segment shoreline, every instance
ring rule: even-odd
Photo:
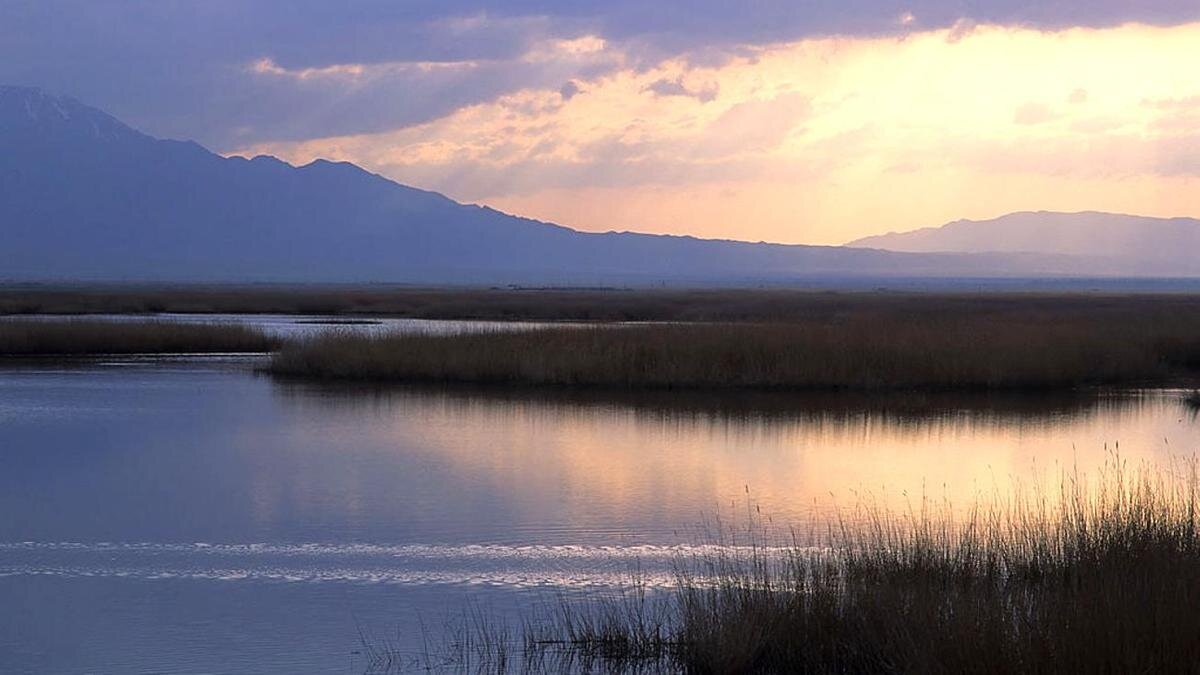
[[[1126,315],[1157,311],[1200,312],[1200,292],[1050,290],[1042,291],[956,289],[931,291],[871,288],[848,289],[746,288],[640,288],[605,290],[551,289],[377,287],[372,285],[308,286],[133,285],[0,286],[0,317],[104,314],[152,317],[159,314],[308,315],[354,320],[392,318],[505,321],[685,321],[791,321],[850,312],[880,315],[908,315],[915,319],[965,311],[995,314],[1039,312],[1096,313]]]
[[[741,392],[1039,392],[1101,387],[1135,388],[1192,387],[1200,386],[1200,298],[1162,304],[1134,298],[1099,301],[1055,297],[1049,305],[1001,300],[911,298],[896,307],[873,298],[846,303],[841,299],[809,316],[782,321],[538,322],[528,330],[507,330],[490,320],[457,333],[373,331],[376,321],[306,317],[295,322],[314,332],[286,334],[250,319],[212,322],[153,318],[12,317],[0,319],[0,360],[107,358],[123,356],[246,353],[269,359],[257,370],[281,379],[370,384],[400,383],[570,390]]]

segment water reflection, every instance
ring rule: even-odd
[[[328,672],[345,669],[360,625],[379,633],[402,634],[421,647],[421,615],[434,620],[479,598],[515,616],[567,589],[618,584],[635,563],[656,583],[669,581],[672,558],[691,553],[699,525],[719,511],[739,515],[753,502],[778,523],[812,524],[869,492],[897,502],[922,490],[962,502],[1009,478],[1072,464],[1091,470],[1119,443],[1124,458],[1160,460],[1200,448],[1200,426],[1173,391],[1033,397],[918,395],[871,396],[705,395],[669,391],[635,396],[548,390],[329,387],[286,383],[252,373],[253,358],[188,358],[0,368],[0,608],[0,670],[19,672]]]
[[[31,315],[0,315],[0,322],[52,322],[82,320],[129,323],[153,322],[190,325],[201,324],[223,324],[242,325],[261,330],[269,335],[287,339],[308,338],[326,332],[361,334],[397,334],[442,335],[485,332],[504,332],[534,330],[550,326],[577,325],[583,324],[517,321],[439,320],[383,317],[361,317],[278,314],[161,313],[157,314],[96,314],[74,315],[41,314]]]
[[[1075,464],[1086,471],[1100,466],[1117,447],[1125,459],[1157,461],[1196,449],[1197,430],[1172,392],[1078,393],[1051,396],[979,395],[712,395],[666,392],[631,395],[544,390],[518,391],[479,388],[355,388],[275,383],[273,388],[285,407],[303,418],[324,420],[320,428],[305,429],[312,443],[407,449],[443,466],[476,491],[505,495],[513,508],[510,535],[557,541],[677,541],[707,514],[752,500],[778,519],[798,524],[819,522],[869,493],[874,501],[896,506],[922,493],[961,504],[1034,475],[1052,475]]]

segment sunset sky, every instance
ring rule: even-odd
[[[1023,0],[857,0],[835,3],[755,2],[361,2],[350,5],[309,2],[17,2],[0,9],[0,83],[39,86],[89,102],[156,136],[192,139],[225,154],[272,154],[297,164],[320,157],[349,160],[401,182],[512,212],[591,230],[632,230],[799,243],[841,243],[861,236],[1025,210],[1100,210],[1164,216],[1200,216],[1200,3],[1190,0],[1036,2]]]

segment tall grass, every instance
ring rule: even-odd
[[[673,629],[659,655],[692,672],[893,672],[918,673],[1141,672],[1196,672],[1200,664],[1200,539],[1197,535],[1197,476],[1194,462],[1171,474],[1145,467],[1131,471],[1116,457],[1099,481],[1090,485],[1077,474],[1066,476],[1055,495],[1027,489],[957,519],[949,510],[922,507],[907,513],[867,512],[865,522],[832,524],[820,548],[794,548],[780,559],[760,550],[697,561],[681,569]],[[624,632],[637,636],[642,628],[628,623]]]
[[[1194,610],[1200,598],[1200,544],[1196,530],[1196,476],[1193,464],[1182,477],[1141,470],[1131,475],[1118,461],[1094,492],[1075,477],[1065,480],[1058,495],[1022,494],[957,520],[946,512],[872,513],[864,525],[834,524],[819,548],[794,548],[782,557],[758,549],[684,564],[674,599],[674,624],[652,654],[691,672],[918,672],[922,673],[1087,672],[1194,672],[1200,663],[1200,621]],[[614,628],[610,625],[601,633],[573,637],[571,643],[592,650],[594,640],[612,645]],[[627,622],[622,630],[630,641],[644,634],[639,624]]]
[[[784,324],[679,324],[629,325],[618,328],[553,328],[528,332],[437,336],[327,335],[285,347],[271,360],[270,373],[333,380],[359,380],[589,386],[614,388],[905,389],[918,388],[977,389],[1066,388],[1091,384],[1160,383],[1200,366],[1200,334],[1188,323],[1136,324],[1104,324],[1089,319],[1052,321],[997,321],[987,316],[961,316],[918,321],[876,317],[800,320]]]
[[[757,516],[719,551],[677,561],[676,586],[655,602],[635,583],[628,594],[584,606],[563,604],[560,614],[528,623],[519,659],[510,643],[502,668],[493,662],[478,664],[485,670],[730,673],[1182,673],[1200,671],[1200,540],[1197,509],[1200,484],[1194,460],[1164,470],[1145,465],[1131,469],[1115,454],[1100,475],[1090,480],[1076,471],[1065,472],[1056,488],[1017,486],[1007,495],[993,495],[965,513],[923,500],[904,512],[866,506],[809,535],[781,534]]]
[[[267,352],[279,347],[280,341],[252,327],[226,324],[189,324],[162,322],[73,320],[63,321],[38,321],[0,320],[0,356],[75,356],[97,354],[227,353],[240,352]]]

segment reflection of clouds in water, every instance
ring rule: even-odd
[[[323,427],[306,427],[310,443],[345,443],[349,433],[360,448],[373,447],[418,454],[468,483],[502,496],[514,508],[513,532],[519,536],[563,535],[581,537],[630,536],[668,539],[718,508],[747,503],[747,495],[775,518],[804,525],[829,516],[834,504],[849,506],[865,494],[892,507],[923,495],[961,505],[1008,486],[1013,478],[1048,477],[1077,464],[1084,472],[1103,463],[1105,448],[1119,444],[1126,459],[1158,459],[1168,455],[1165,439],[1175,439],[1174,451],[1196,441],[1197,429],[1182,422],[1173,394],[1038,396],[847,395],[797,396],[759,394],[730,396],[666,393],[631,396],[555,391],[514,392],[482,389],[382,388],[364,392],[329,386],[277,385],[275,389],[286,410],[303,419],[322,419]]]
[[[22,621],[0,639],[0,653],[31,655],[32,671],[156,672],[189,663],[196,672],[253,671],[271,662],[282,672],[336,671],[358,639],[357,625],[380,634],[423,635],[419,618],[458,612],[469,597],[523,617],[550,598],[625,591],[635,575],[653,586],[670,585],[673,564],[714,550],[688,544],[730,540],[758,511],[780,542],[794,521],[804,544],[815,503],[854,506],[853,489],[888,484],[890,496],[926,477],[931,493],[966,480],[1009,485],[1005,471],[1026,476],[1035,457],[1042,468],[1078,453],[1080,467],[1090,470],[1117,440],[1128,459],[1196,451],[1200,427],[1186,415],[1177,392],[1130,397],[862,396],[707,395],[673,392],[628,396],[584,392],[395,388],[366,391],[287,384],[248,373],[247,360],[173,359],[75,368],[7,369],[0,373],[0,407],[16,416],[0,420],[0,514],[0,570],[0,592]],[[47,665],[43,653],[64,659]]]

